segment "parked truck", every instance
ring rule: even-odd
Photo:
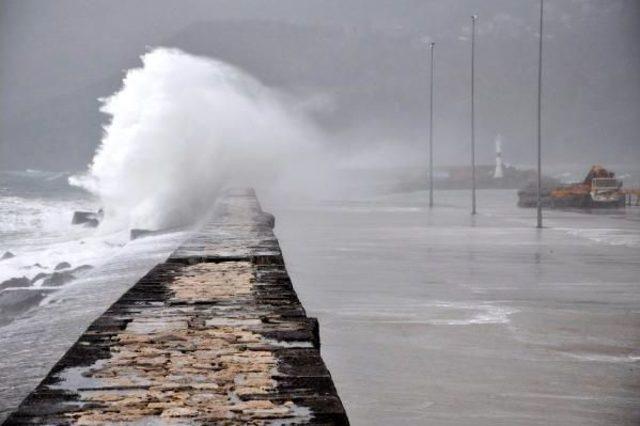
[[[622,189],[622,181],[616,178],[614,173],[598,165],[593,165],[582,182],[565,185],[559,185],[552,188],[543,188],[542,199],[543,207],[558,208],[589,208],[612,207],[625,207],[625,195]],[[518,192],[519,198],[519,207],[535,207],[533,200],[537,198],[537,191],[535,187],[530,186]]]

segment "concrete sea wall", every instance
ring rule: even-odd
[[[201,230],[174,252],[166,262],[155,267],[92,324],[4,424],[80,424],[93,425],[113,423],[154,424],[327,424],[345,425],[348,420],[329,373],[321,358],[318,324],[314,318],[307,317],[288,276],[278,242],[273,233],[274,217],[262,211],[252,189],[229,190],[217,202],[212,217]]]

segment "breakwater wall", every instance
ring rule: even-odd
[[[328,424],[345,425],[349,421],[321,355],[317,319],[307,317],[287,274],[279,244],[273,233],[274,217],[262,211],[252,189],[228,190],[216,203],[213,214],[200,231],[176,250],[165,263],[156,266],[92,324],[4,424],[79,424],[92,425],[116,423],[151,424]]]

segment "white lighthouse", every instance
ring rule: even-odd
[[[494,174],[494,178],[498,179],[503,178],[503,173],[502,150],[502,139],[500,134],[498,134],[495,139],[496,155],[496,164]]]

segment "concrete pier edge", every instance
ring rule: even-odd
[[[217,201],[211,219],[163,263],[156,266],[126,292],[105,313],[95,320],[34,390],[6,420],[3,425],[44,424],[94,424],[117,423],[152,424],[291,424],[348,425],[348,419],[329,372],[320,355],[319,325],[317,319],[307,317],[289,278],[278,242],[273,232],[274,217],[262,211],[253,189],[227,190]]]

